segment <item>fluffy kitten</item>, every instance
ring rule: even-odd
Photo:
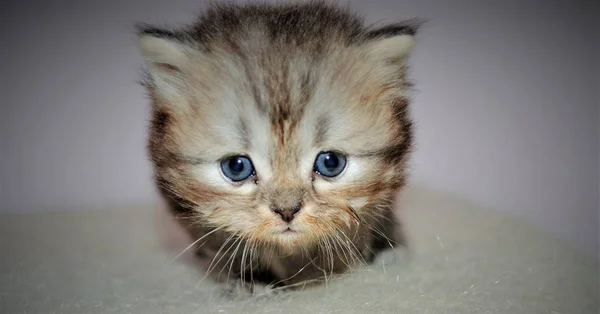
[[[259,282],[271,285],[292,285],[345,272],[358,262],[371,261],[380,250],[398,243],[397,223],[392,211],[395,196],[405,183],[405,170],[412,142],[406,69],[407,59],[413,48],[416,26],[406,22],[375,28],[366,26],[360,17],[345,10],[319,1],[285,4],[211,5],[193,25],[177,30],[140,26],[138,34],[147,72],[145,84],[153,105],[153,116],[149,139],[149,149],[159,190],[170,203],[172,211],[197,242],[198,252],[212,261],[209,271],[219,281]]]

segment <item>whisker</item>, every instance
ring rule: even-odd
[[[287,285],[280,287],[272,288],[271,291],[276,291],[283,290],[299,286],[305,286],[310,283],[324,280],[320,277],[317,278],[305,280],[292,284]],[[258,295],[261,296],[266,295],[266,293],[265,293]],[[337,276],[340,277],[344,275],[342,275]]]
[[[370,230],[375,232],[382,237],[388,242],[388,244],[392,250],[394,249],[394,245],[391,243],[394,242],[394,243],[397,242],[391,239],[387,236],[381,231],[374,226],[369,226],[369,228]]]
[[[349,205],[345,206],[344,205],[343,209],[350,214],[357,224],[358,225],[362,224],[360,223],[362,222],[360,217],[353,207]]]
[[[334,268],[334,249],[332,240],[330,236],[328,235],[323,239],[327,240],[325,241],[327,252],[327,256],[329,260],[329,269],[331,273]],[[325,273],[326,275],[326,271],[324,271]],[[327,281],[327,277],[325,277],[326,279]]]
[[[242,283],[245,282],[246,268],[246,255],[248,247],[249,241],[246,240],[243,247],[242,254],[240,262],[240,274]]]
[[[251,277],[251,281],[254,285],[254,281],[253,274],[256,266],[257,268],[261,265],[254,265],[254,261],[259,262],[258,256],[259,257],[261,253],[260,251],[259,251],[261,247],[261,241],[259,240],[254,240],[250,252],[250,261]]]
[[[238,239],[236,248],[229,258],[225,264],[222,268],[218,275],[219,278],[221,274],[224,269],[229,265],[229,268],[227,276],[227,284],[229,281],[230,277],[233,266],[234,261],[240,246],[243,241],[244,243],[244,241],[240,236]]]
[[[287,278],[283,279],[280,280],[276,282],[269,286],[275,286],[278,284],[288,280],[292,279],[302,272],[306,267],[312,263],[313,263],[316,258],[314,258],[314,259],[310,261],[299,270],[293,275]]]
[[[211,263],[208,268],[204,278],[206,278],[217,266],[226,255],[240,239],[238,238],[235,240],[233,242],[227,249],[226,251],[222,253],[220,258],[218,259],[214,265],[213,264],[213,263],[218,256],[220,251],[228,244],[230,240],[236,236],[236,234],[232,234],[232,235],[227,238],[227,239],[217,252],[211,262]]]
[[[347,241],[346,241],[338,234],[336,234],[335,238],[334,236],[335,241],[340,248],[340,251],[343,252],[345,259],[342,259],[340,255],[340,260],[342,261],[349,271],[353,271],[354,266],[357,262],[355,261],[360,261],[359,257],[357,256],[356,252],[353,251],[352,247],[348,245]],[[349,256],[350,258],[347,257]]]
[[[333,234],[336,236],[330,236],[332,240],[333,248],[335,248],[335,251],[338,258],[347,268],[351,267],[349,263],[349,258],[346,251],[340,241],[337,234]],[[344,256],[344,258],[340,255],[340,251]]]
[[[350,244],[350,247],[348,247],[349,251],[352,252],[357,259],[362,265],[366,267],[367,265],[367,263],[362,256],[362,255],[360,252],[360,251],[353,242],[346,234],[342,233],[339,233],[346,238],[346,241],[343,242],[347,242],[345,243]]]
[[[171,262],[172,263],[174,262],[184,254],[191,248],[203,239],[212,234],[213,233],[214,233],[226,227],[224,226],[220,226],[222,227],[218,227],[211,231],[207,233],[198,239],[193,242],[180,252]]]
[[[319,254],[313,259],[312,264],[315,268],[323,272],[326,281],[327,283],[327,276],[326,269],[323,268],[319,265],[314,262],[317,258],[318,257],[323,257],[328,256],[327,253],[328,252],[327,247],[328,244],[326,239],[327,235],[320,232],[320,236],[319,240],[320,240],[317,244],[317,249],[319,250],[320,254]]]

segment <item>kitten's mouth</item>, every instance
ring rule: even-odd
[[[292,229],[290,228],[292,227],[288,227],[281,233],[295,233],[296,231]]]

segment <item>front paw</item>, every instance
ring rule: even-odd
[[[272,296],[278,293],[278,290],[273,288],[272,286],[260,283],[253,283],[245,281],[240,279],[231,280],[225,284],[224,293],[227,297],[236,299],[243,298],[262,296]]]
[[[233,279],[226,282],[223,288],[223,292],[227,297],[232,298],[247,297],[252,295],[252,288],[250,284],[240,279]]]

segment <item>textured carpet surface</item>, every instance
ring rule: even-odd
[[[172,263],[173,255],[186,246],[185,238],[158,207],[130,207],[82,212],[0,215],[0,313],[224,313],[549,313],[599,313],[598,262],[578,253],[551,236],[521,222],[444,195],[411,187],[404,193],[399,207],[409,236],[410,248],[386,253],[369,267],[360,269],[320,287],[274,296],[260,296],[233,300],[223,297],[218,287],[202,279],[204,275],[195,269],[186,256]]]

